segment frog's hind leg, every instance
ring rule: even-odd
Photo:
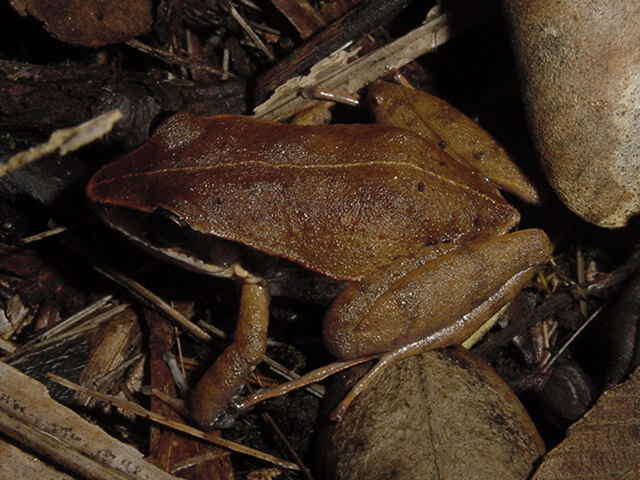
[[[396,361],[400,360],[432,347],[433,340],[426,338],[381,355],[371,355],[350,360],[330,363],[295,379],[267,389],[263,389],[254,393],[236,405],[238,411],[243,411],[265,400],[283,395],[289,392],[323,380],[328,377],[359,364],[379,358],[378,362],[361,378],[333,411],[330,416],[331,420],[340,421],[354,399],[368,388],[371,384],[384,369]]]
[[[372,352],[389,351],[380,356],[378,364],[361,379],[333,413],[331,417],[339,421],[351,402],[391,363],[423,351],[462,343],[519,293],[535,273],[537,266],[547,260],[551,253],[551,246],[545,234],[538,230],[525,230],[508,235],[480,238],[434,259],[399,265],[395,270],[370,277],[367,281],[345,289],[334,302],[325,322],[325,338],[334,355],[346,358],[359,357]],[[451,282],[459,277],[465,281]],[[495,263],[494,258],[503,260]]]
[[[304,375],[274,387],[260,390],[251,395],[236,405],[239,411],[245,410],[265,400],[283,395],[292,391],[321,381],[328,377],[359,364],[367,362],[378,357],[380,355],[371,355],[350,360],[334,362],[316,369]]]

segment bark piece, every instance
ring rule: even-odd
[[[264,100],[274,89],[295,75],[303,74],[312,66],[348,43],[358,39],[375,28],[388,22],[408,5],[408,0],[369,0],[357,5],[343,16],[297,49],[289,56],[263,75],[257,80],[256,91],[257,98]]]
[[[115,376],[111,375],[124,363],[140,351],[141,343],[141,334],[136,315],[133,309],[129,308],[114,317],[97,332],[91,340],[91,351],[89,359],[80,376],[79,383],[86,387],[108,393],[115,393],[119,384],[119,380],[123,377],[126,370]],[[76,392],[75,401],[86,407],[92,407],[95,402],[92,397],[81,392]]]
[[[321,14],[319,14],[307,0],[271,0],[274,6],[282,13],[286,16],[288,20],[292,23],[303,39],[309,37],[318,30],[324,27],[326,23]]]
[[[228,452],[222,449],[190,437],[175,431],[164,428],[152,426],[149,444],[149,453],[155,464],[167,471],[174,471],[181,465],[193,459],[193,464],[187,468],[182,469],[178,472],[182,478],[197,480],[202,479],[233,480],[234,475]],[[163,358],[166,353],[171,351],[175,339],[174,334],[175,330],[169,322],[159,314],[150,310],[145,310],[145,316],[150,335],[149,341],[150,353],[150,379],[152,388],[173,397],[178,395],[168,367]],[[186,421],[166,404],[155,397],[151,399],[151,409],[155,412],[177,421],[184,422]]]
[[[163,113],[186,111],[204,115],[211,115],[223,113],[243,113],[246,107],[244,95],[244,83],[236,80],[211,83],[204,85],[182,80],[170,81],[160,81],[151,75],[131,74],[124,76],[111,68],[96,66],[40,66],[0,60],[0,97],[4,98],[0,105],[0,128],[11,131],[33,131],[49,133],[53,130],[77,124],[110,110],[119,109],[123,116],[107,139],[130,149],[142,143],[148,136],[153,122]]]

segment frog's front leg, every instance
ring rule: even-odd
[[[262,361],[266,351],[268,325],[269,321],[269,293],[264,281],[240,269],[238,274],[242,281],[238,319],[233,341],[210,367],[201,378],[189,398],[189,410],[194,421],[203,428],[209,429],[223,427],[234,420],[234,412],[229,412],[228,408],[233,408],[232,401],[234,397],[258,364]]]

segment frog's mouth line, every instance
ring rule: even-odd
[[[185,226],[180,226],[156,214],[133,212],[129,209],[117,207],[100,206],[99,213],[105,223],[134,243],[158,258],[169,261],[188,270],[217,277],[230,278],[234,276],[237,258],[234,252],[221,262],[214,263],[206,245],[212,240],[201,238],[206,236],[196,232]],[[148,227],[153,224],[157,225],[161,221],[160,229],[173,242],[167,242],[163,235],[150,235]],[[178,244],[187,246],[187,249],[176,245]]]
[[[221,278],[245,278],[244,274],[267,281],[272,296],[283,296],[320,305],[328,305],[346,285],[342,282],[307,269],[292,261],[270,255],[250,247],[194,230],[173,216],[170,212],[159,210],[152,213],[141,212],[123,207],[99,204],[96,208],[98,214],[107,225],[153,256],[193,272]]]

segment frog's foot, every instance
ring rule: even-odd
[[[372,355],[351,360],[335,362],[321,367],[295,379],[276,386],[271,388],[260,390],[251,395],[241,402],[236,405],[239,410],[243,411],[265,400],[283,395],[289,392],[318,382],[330,376],[357,365],[377,358],[380,355]]]
[[[377,376],[387,367],[397,361],[415,354],[432,346],[428,338],[419,340],[382,355],[378,361],[355,385],[330,414],[330,419],[334,421],[341,421],[346,411],[354,400],[366,389],[370,386]]]

